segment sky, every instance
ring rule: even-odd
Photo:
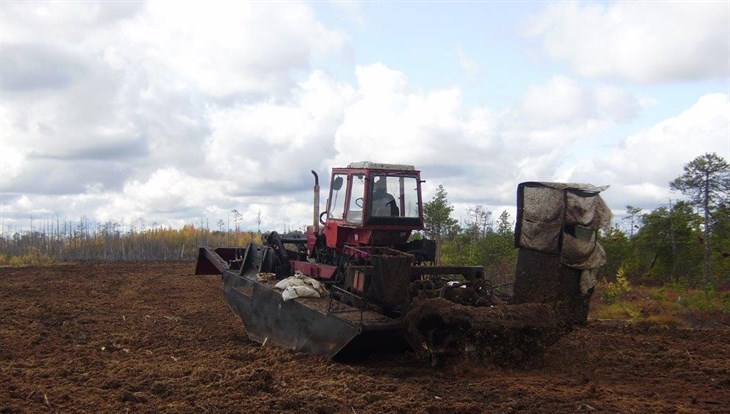
[[[5,235],[28,228],[32,219],[115,221],[130,226],[232,225],[232,209],[241,213],[240,228],[283,231],[304,228],[311,220],[312,169],[319,173],[326,193],[330,168],[364,160],[415,165],[422,173],[425,201],[432,198],[442,184],[459,220],[468,220],[468,210],[480,205],[498,216],[502,210],[514,211],[516,185],[523,181],[559,181],[611,186],[603,195],[619,223],[627,204],[649,211],[683,197],[668,186],[690,160],[712,151],[730,161],[730,1],[555,1],[372,2],[84,1],[4,1],[0,2],[0,232]]]

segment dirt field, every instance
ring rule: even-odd
[[[346,365],[269,346],[262,347],[248,340],[240,320],[229,310],[222,296],[220,277],[193,277],[193,263],[147,264],[101,264],[47,268],[0,268],[0,412],[95,412],[396,413],[483,413],[652,412],[685,413],[730,412],[730,328],[694,330],[592,322],[558,342],[544,357],[526,367],[505,367],[467,362],[437,370],[426,367],[411,354],[374,356],[368,362]]]

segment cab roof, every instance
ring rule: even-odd
[[[413,165],[399,164],[378,163],[369,161],[361,161],[359,162],[353,162],[349,164],[347,168],[370,169],[392,170],[411,171],[415,171],[415,167]]]

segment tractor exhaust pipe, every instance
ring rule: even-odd
[[[314,188],[313,211],[313,231],[315,235],[318,234],[319,224],[319,217],[320,191],[318,175],[313,169],[311,172],[314,176],[315,182]]]

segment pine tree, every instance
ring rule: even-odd
[[[434,239],[439,247],[444,237],[454,234],[458,230],[457,220],[452,218],[453,207],[448,202],[447,197],[447,193],[443,186],[439,185],[436,193],[431,201],[424,203],[424,217],[426,228],[426,233],[430,238]],[[437,262],[440,262],[439,252],[437,248]]]
[[[711,210],[730,198],[730,164],[715,153],[707,153],[696,158],[684,166],[684,173],[670,183],[670,188],[681,192],[690,198],[690,202],[694,205],[700,207],[704,215],[704,269],[705,283],[709,283],[711,279],[711,227],[710,222]]]

